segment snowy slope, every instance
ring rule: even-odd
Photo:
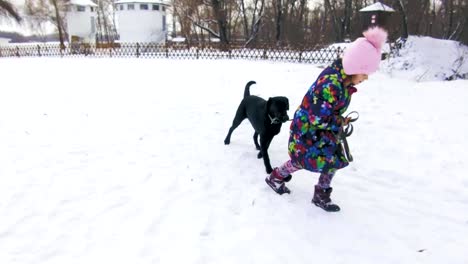
[[[410,36],[395,56],[390,56],[381,62],[380,71],[387,74],[392,77],[420,82],[464,79],[468,79],[468,46],[455,41],[439,39],[428,37]],[[330,47],[345,49],[351,43],[338,43],[330,45]],[[386,53],[390,52],[390,47],[388,43],[381,49]]]
[[[429,81],[446,80],[447,78],[456,79],[463,78],[468,80],[468,47],[457,42],[448,40],[435,39],[430,37],[422,37],[410,36],[401,50],[398,57],[388,59],[383,62],[381,67],[383,72],[389,73],[390,76],[418,81]]]
[[[233,134],[230,146],[224,146],[223,141],[242,96],[245,83],[250,80],[258,81],[250,91],[262,97],[284,95],[290,98],[291,114],[321,70],[311,65],[233,61],[185,61],[110,59],[4,59],[0,60],[1,79],[0,96],[0,263],[115,263],[385,263],[468,264],[468,194],[467,161],[468,141],[463,137],[468,121],[468,111],[465,106],[468,81],[418,83],[377,73],[359,87],[350,108],[359,111],[361,116],[349,141],[355,160],[348,168],[339,171],[332,185],[335,189],[332,197],[343,209],[334,214],[324,212],[310,203],[317,175],[303,171],[296,173],[289,185],[292,195],[277,196],[264,182],[265,173],[262,161],[257,159],[252,140],[253,131],[246,120]],[[278,165],[287,159],[288,126],[284,126],[270,148],[271,164]]]

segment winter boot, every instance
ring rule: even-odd
[[[331,187],[324,189],[322,189],[319,185],[315,185],[315,190],[314,195],[312,201],[312,203],[328,212],[335,212],[340,211],[340,207],[332,202],[330,198],[330,195],[332,191]]]
[[[281,195],[285,193],[286,193],[290,194],[290,190],[285,186],[285,182],[287,182],[291,179],[291,175],[286,176],[288,177],[282,177],[279,172],[279,168],[275,168],[271,174],[269,176],[265,178],[265,182],[277,193]]]

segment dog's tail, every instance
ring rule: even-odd
[[[256,84],[256,82],[254,81],[250,81],[246,84],[244,94],[244,98],[248,96],[250,96],[250,90],[249,92],[250,87],[252,84]]]

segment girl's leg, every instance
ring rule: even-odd
[[[298,170],[303,169],[302,168],[298,166],[290,160],[286,161],[283,165],[279,167],[274,169],[272,173],[265,179],[266,183],[276,192],[279,194],[290,193],[290,190],[285,186],[285,182],[287,182],[292,178],[291,173],[292,173]]]
[[[319,178],[318,183],[317,185],[321,187],[320,188],[324,189],[328,189],[330,186],[332,180],[335,173],[335,171],[331,171],[327,172],[323,172],[321,173]]]
[[[283,166],[278,167],[278,171],[279,173],[283,178],[288,176],[297,171],[302,169],[301,167],[290,160],[289,160],[282,165]]]
[[[335,212],[340,211],[340,207],[332,202],[330,197],[332,190],[330,184],[334,175],[336,170],[330,171],[321,173],[317,185],[315,185],[315,189],[314,194],[312,201],[315,205],[329,212]]]

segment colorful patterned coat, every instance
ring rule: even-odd
[[[323,70],[316,81],[312,85],[304,97],[302,102],[296,111],[290,128],[289,149],[289,154],[293,162],[310,171],[317,172],[333,172],[338,169],[344,168],[349,164],[344,155],[341,145],[337,139],[336,134],[339,130],[341,121],[339,117],[344,113],[349,105],[352,94],[358,90],[351,86],[345,88],[343,82],[346,77],[342,65],[341,59],[338,59],[330,66]]]

